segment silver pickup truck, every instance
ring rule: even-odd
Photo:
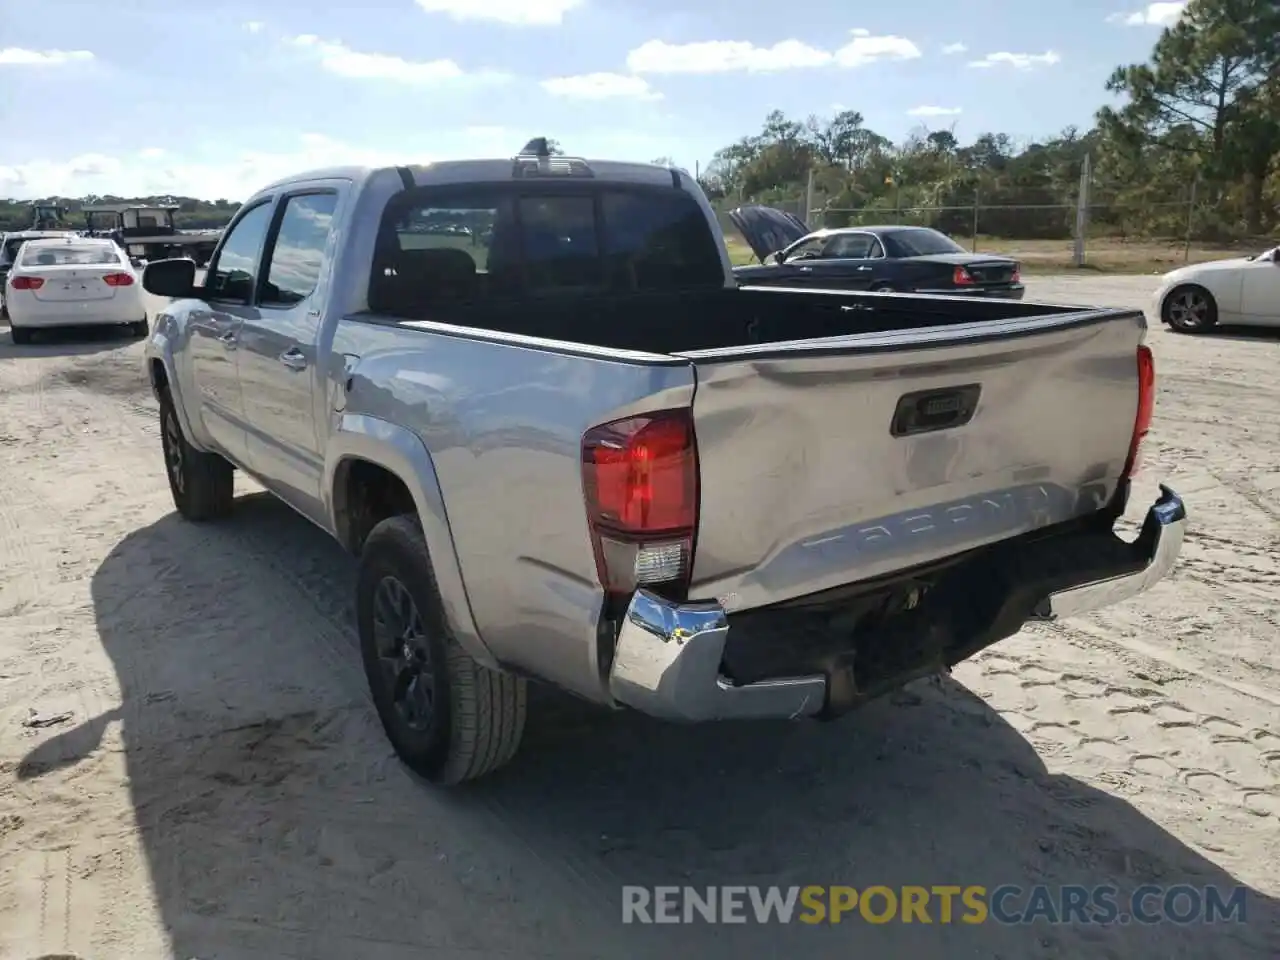
[[[312,172],[272,184],[248,199],[227,229],[202,281],[192,260],[162,260],[145,268],[144,288],[171,300],[156,319],[145,360],[159,404],[165,462],[177,510],[191,521],[213,521],[233,510],[233,470],[240,469],[358,555],[358,632],[373,701],[392,745],[405,763],[436,783],[453,784],[495,770],[515,754],[525,725],[527,678],[546,681],[590,701],[679,721],[835,716],[914,679],[946,669],[1036,620],[1075,615],[1134,596],[1167,574],[1179,553],[1187,516],[1181,499],[1166,487],[1132,543],[1114,534],[1153,412],[1154,372],[1141,312],[955,298],[738,286],[709,202],[687,173],[658,166],[551,157],[537,149],[510,159]]]

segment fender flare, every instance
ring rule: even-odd
[[[345,525],[344,509],[337,486],[344,465],[356,460],[365,461],[388,471],[400,479],[414,500],[432,563],[445,616],[458,642],[471,657],[489,669],[502,669],[480,636],[469,601],[445,508],[444,498],[430,452],[418,436],[406,428],[369,415],[343,413],[329,442],[324,467],[323,488],[331,528],[342,541]]]
[[[155,377],[153,364],[159,362],[164,372],[166,385],[185,439],[196,449],[202,452],[210,452],[200,441],[200,434],[194,430],[185,403],[173,360],[169,339],[163,332],[156,331],[147,345],[144,358],[146,376],[156,398],[159,399],[160,386]]]

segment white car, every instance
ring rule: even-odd
[[[5,281],[5,299],[13,342],[18,344],[29,343],[35,329],[95,325],[123,325],[136,337],[148,334],[147,314],[138,277],[128,258],[111,239],[75,237],[28,240],[24,244]]]
[[[1202,332],[1218,324],[1280,326],[1280,246],[1258,255],[1191,265],[1164,274],[1153,301],[1154,314],[1173,329],[1182,332]]]
[[[7,320],[7,312],[4,302],[4,280],[16,259],[23,244],[31,239],[58,238],[78,235],[71,231],[44,231],[27,230],[6,233],[0,236],[0,320]]]

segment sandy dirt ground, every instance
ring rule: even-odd
[[[1153,328],[1160,398],[1136,515],[1166,479],[1190,502],[1193,528],[1177,573],[1141,599],[1085,620],[1027,629],[939,681],[922,682],[839,722],[676,728],[538,695],[522,754],[502,775],[445,795],[417,783],[394,760],[369,705],[351,627],[353,562],[306,522],[242,482],[237,515],[224,525],[193,527],[174,515],[161,464],[155,405],[143,382],[138,342],[83,335],[19,349],[0,341],[0,957],[388,960],[499,957],[747,957],[1260,958],[1280,955],[1280,417],[1280,335],[1181,337]],[[1227,925],[871,925],[855,918],[836,926],[622,926],[621,885],[662,884],[1086,884],[1247,887],[1247,922]],[[1144,306],[1151,278],[1034,279],[1035,299]]]

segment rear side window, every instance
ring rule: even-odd
[[[0,264],[5,264],[14,262],[22,245],[27,241],[23,239],[13,239],[5,242],[1,251],[0,249]]]
[[[413,316],[430,306],[506,300],[526,296],[670,291],[679,288],[724,286],[719,248],[698,203],[690,194],[669,188],[534,189],[502,184],[463,191],[425,188],[398,196],[384,214],[370,285],[369,304],[373,311]]]
[[[28,244],[23,250],[19,266],[106,265],[115,265],[121,263],[119,252],[114,246],[100,245],[34,246]]]
[[[208,272],[206,283],[207,295],[210,299],[248,302],[252,297],[255,284],[258,260],[271,218],[272,204],[265,201],[249,211],[231,227],[230,232],[225,236],[216,260]]]
[[[874,235],[861,233],[857,234],[839,235],[832,239],[824,251],[824,256],[831,258],[843,258],[856,259],[875,258],[883,256],[883,251]]]
[[[287,199],[267,267],[266,281],[259,300],[263,305],[286,306],[297,304],[311,295],[317,285],[337,200],[336,193],[294,195]]]

